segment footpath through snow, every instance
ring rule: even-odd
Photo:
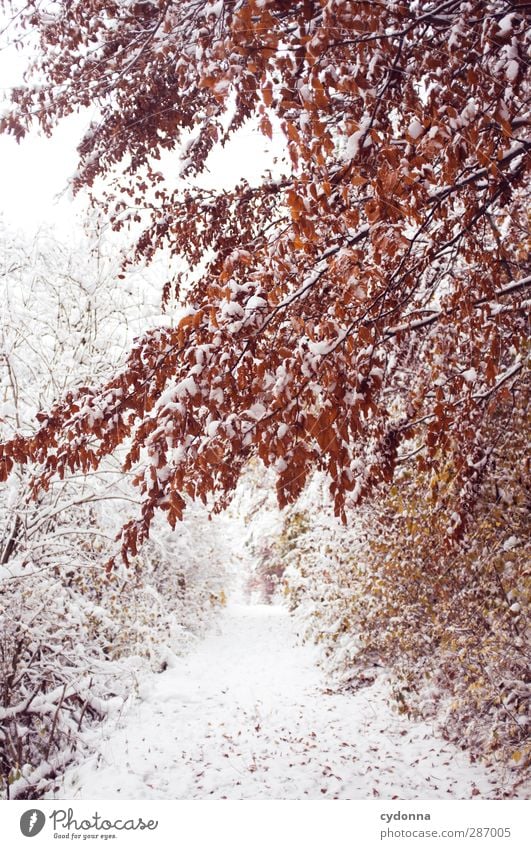
[[[141,697],[123,718],[119,729],[112,721],[98,731],[98,752],[82,764],[69,768],[58,791],[47,798],[78,799],[363,799],[370,798],[430,799],[491,798],[500,793],[496,777],[479,764],[469,764],[466,754],[435,736],[430,724],[411,722],[386,705],[386,686],[379,682],[354,694],[330,694],[315,661],[315,648],[298,645],[290,616],[280,607],[255,606],[229,607],[222,618],[220,634],[213,632],[190,654],[162,674],[149,676],[141,689]]]

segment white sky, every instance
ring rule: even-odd
[[[0,215],[9,229],[21,230],[29,236],[42,225],[51,225],[63,238],[81,228],[81,217],[86,204],[82,193],[73,202],[68,181],[77,168],[76,146],[91,118],[88,112],[85,116],[72,116],[62,121],[50,139],[34,131],[19,144],[12,137],[0,136]],[[243,176],[254,182],[266,168],[271,168],[274,155],[282,155],[281,135],[277,128],[272,143],[256,130],[243,127],[226,148],[215,150],[208,163],[209,173],[201,176],[202,185],[230,188]],[[12,50],[4,50],[0,55],[0,96],[7,93],[10,87],[21,82],[25,59],[20,54]],[[179,168],[178,157],[175,153],[175,169]],[[172,157],[165,155],[165,162],[172,163]]]
[[[77,115],[63,120],[50,139],[33,132],[19,144],[11,137],[0,136],[0,212],[7,224],[31,232],[41,224],[50,223],[67,232],[72,226],[72,215],[82,211],[84,204],[80,196],[73,201],[69,187],[69,178],[75,172],[77,165],[76,146],[81,137],[86,122]],[[243,129],[230,145],[213,153],[208,163],[209,173],[201,179],[202,184],[230,187],[244,176],[252,180],[266,168],[271,166],[271,148],[259,133]]]
[[[75,151],[76,139],[80,131],[80,120],[72,119],[64,121],[53,138],[48,139],[34,132],[19,145],[12,136],[0,136],[0,213],[9,229],[20,229],[29,234],[43,224],[51,224],[66,231],[71,229],[73,209],[68,190],[68,177],[75,170],[76,156]],[[12,49],[5,49],[0,54],[0,95],[3,99],[13,85],[20,84],[25,63],[23,55]],[[62,200],[58,197],[62,193]]]
[[[75,169],[76,160],[75,145],[79,130],[77,121],[64,121],[52,139],[43,138],[33,134],[19,145],[13,138],[0,137],[0,210],[7,226],[30,233],[44,223],[54,225],[62,231],[68,232],[72,225],[72,213],[83,205],[78,200],[73,206],[68,189],[68,177]]]

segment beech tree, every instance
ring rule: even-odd
[[[186,311],[176,326],[154,330],[135,342],[125,367],[105,384],[72,391],[43,413],[36,433],[7,439],[0,449],[3,480],[16,463],[36,463],[39,487],[75,468],[90,469],[123,442],[128,446],[126,469],[140,462],[141,515],[123,528],[122,548],[125,558],[146,538],[155,510],[163,509],[172,525],[182,516],[186,495],[225,505],[247,460],[255,455],[276,471],[279,505],[295,501],[313,468],[327,472],[337,515],[392,479],[397,465],[412,454],[422,475],[452,467],[448,537],[460,536],[500,432],[511,428],[511,393],[523,380],[529,281],[529,29],[528,5],[517,0],[381,2],[250,0],[99,0],[11,3],[1,2],[11,16],[10,39],[37,38],[24,85],[14,90],[0,129],[21,139],[35,123],[48,135],[63,116],[94,106],[98,116],[80,143],[74,189],[88,189],[115,229],[141,224],[131,260],[151,258],[162,246],[185,258],[196,275],[164,285],[164,301],[179,287]],[[242,180],[230,191],[208,192],[193,180],[206,167],[210,152],[246,123],[255,121],[267,137],[279,122],[290,162],[284,177],[265,176],[256,188]],[[180,151],[185,189],[171,189],[156,165],[163,151]]]

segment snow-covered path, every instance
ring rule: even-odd
[[[496,778],[480,765],[470,765],[465,754],[436,737],[428,724],[413,723],[387,707],[384,683],[378,683],[355,694],[330,694],[315,663],[315,649],[297,644],[290,618],[281,608],[260,606],[236,607],[226,610],[219,633],[211,633],[194,651],[164,673],[150,676],[142,687],[142,699],[131,708],[118,730],[109,723],[99,734],[99,752],[81,765],[69,768],[56,798],[69,799],[332,799],[394,798],[411,799],[487,798],[496,796]]]

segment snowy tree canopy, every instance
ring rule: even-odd
[[[524,391],[524,341],[527,335],[529,146],[528,63],[530,33],[525,4],[505,0],[391,3],[257,0],[235,2],[101,1],[30,3],[1,5],[12,18],[8,36],[38,35],[38,47],[24,85],[14,90],[0,129],[21,139],[36,122],[48,134],[63,116],[93,105],[99,116],[80,143],[75,190],[90,189],[115,228],[141,223],[133,258],[149,258],[164,246],[203,270],[194,284],[182,287],[186,313],[176,326],[154,330],[135,342],[125,367],[106,383],[73,391],[40,416],[40,428],[30,436],[18,435],[2,444],[0,475],[5,479],[16,462],[39,464],[41,485],[70,469],[90,470],[124,441],[130,446],[126,468],[140,462],[141,515],[123,529],[123,554],[137,551],[158,508],[174,523],[182,516],[186,495],[205,500],[212,492],[223,507],[249,457],[257,456],[276,471],[280,505],[298,497],[312,469],[327,472],[337,515],[394,477],[397,464],[413,453],[420,472],[437,474],[452,461],[450,536],[459,536],[499,432],[510,427],[513,408]],[[251,120],[268,136],[280,125],[290,159],[284,177],[266,175],[256,188],[242,180],[232,191],[208,191],[193,184],[214,148]],[[181,150],[180,172],[191,181],[186,189],[170,190],[156,164],[162,152]]]

